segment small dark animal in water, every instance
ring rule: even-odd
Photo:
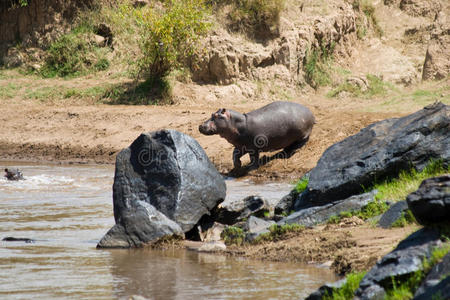
[[[21,242],[30,243],[34,243],[34,240],[29,238],[20,238],[10,237],[6,237],[2,239],[2,241],[15,242],[19,242],[17,241]]]
[[[241,167],[240,157],[248,153],[250,156],[251,161],[249,166],[255,167],[259,166],[259,156],[260,152],[272,151],[282,149],[282,157],[288,158],[294,154],[296,150],[303,146],[308,140],[315,122],[315,119],[311,111],[306,107],[297,103],[277,101],[255,110],[244,114],[228,109],[223,108],[212,114],[212,117],[199,126],[199,130],[202,134],[209,135],[218,134],[229,142],[235,147],[233,153],[233,163],[236,170]]]
[[[23,180],[24,178],[22,172],[18,169],[11,169],[5,168],[4,171],[5,171],[5,175],[4,176],[9,180],[15,181],[19,180]]]

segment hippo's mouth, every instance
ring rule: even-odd
[[[216,131],[212,129],[202,125],[200,125],[199,128],[200,133],[204,134],[205,135],[212,135],[216,134]]]

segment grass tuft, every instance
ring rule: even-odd
[[[445,168],[442,160],[433,160],[420,172],[413,168],[408,171],[402,171],[397,178],[385,180],[385,181],[375,184],[373,188],[379,190],[375,198],[379,200],[392,200],[396,201],[405,199],[407,195],[416,190],[422,181],[428,178],[445,174],[450,172],[450,167]]]
[[[344,285],[340,288],[334,289],[331,295],[325,295],[322,300],[343,300],[352,299],[354,296],[354,294],[358,287],[363,277],[365,276],[366,272],[359,272],[357,273],[351,273],[346,276],[346,281]]]
[[[305,78],[307,83],[311,85],[314,89],[331,84],[331,76],[329,71],[331,68],[332,56],[335,46],[334,42],[333,44],[327,45],[323,45],[318,49],[313,48],[307,51],[303,67],[305,72]]]
[[[269,227],[269,232],[264,234],[262,234],[256,238],[253,242],[254,243],[259,243],[267,241],[278,241],[284,239],[285,235],[289,233],[296,232],[300,232],[304,230],[305,226],[297,224],[293,223],[295,224],[291,224],[279,225],[275,224]]]
[[[239,246],[243,244],[245,240],[245,235],[243,229],[233,226],[227,226],[223,231],[221,234],[221,237],[226,245],[230,245],[234,244]]]
[[[299,194],[306,190],[309,180],[309,176],[304,176],[296,183],[294,188],[297,193]]]

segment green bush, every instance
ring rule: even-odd
[[[174,69],[182,66],[186,61],[197,49],[197,45],[201,37],[205,35],[208,31],[210,24],[207,19],[208,15],[208,10],[203,0],[169,0],[165,2],[165,10],[159,10],[154,8],[139,10],[135,13],[138,23],[141,27],[140,45],[142,54],[138,62],[140,72],[146,74],[151,79],[160,79],[165,77]]]
[[[83,75],[92,72],[104,70],[109,67],[109,62],[105,57],[108,50],[105,48],[101,48],[90,41],[90,34],[84,31],[86,30],[75,29],[73,32],[62,36],[51,44],[48,50],[44,65],[39,72],[43,77],[53,77],[57,76],[62,77],[73,77]]]

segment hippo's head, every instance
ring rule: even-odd
[[[207,135],[221,134],[222,133],[230,128],[231,124],[230,120],[231,116],[229,112],[224,108],[220,109],[216,112],[212,114],[210,119],[207,120],[199,126],[199,130],[202,134]]]

